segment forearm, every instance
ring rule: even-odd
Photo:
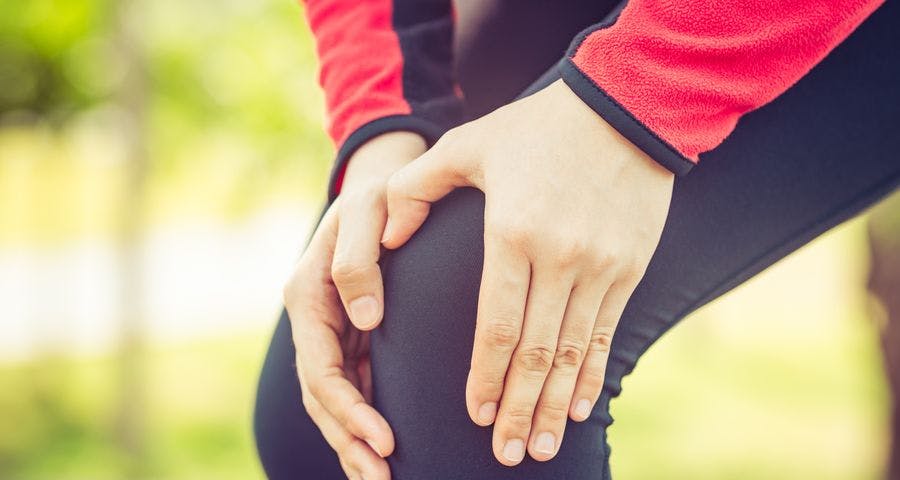
[[[698,155],[715,147],[729,135],[742,115],[767,103],[788,89],[820,61],[883,2],[879,0],[856,0],[768,2],[739,0],[666,2],[658,0],[631,0],[612,25],[598,25],[582,33],[573,43],[563,67],[563,78],[581,98],[635,144],[676,174],[685,174],[698,160]]]

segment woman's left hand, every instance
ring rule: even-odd
[[[613,333],[629,297],[643,275],[658,242],[667,216],[674,176],[621,136],[583,102],[560,80],[539,92],[448,132],[432,149],[390,177],[387,194],[389,217],[382,243],[390,249],[402,246],[426,219],[431,204],[459,186],[474,186],[485,192],[484,263],[471,368],[466,391],[468,413],[478,425],[494,424],[493,455],[508,467],[522,462],[526,451],[536,460],[545,461],[557,455],[568,417],[578,422],[587,419],[601,391]]]

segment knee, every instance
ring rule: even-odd
[[[505,468],[493,459],[491,447],[491,429],[476,426],[468,417],[465,406],[465,387],[470,363],[483,259],[484,196],[477,190],[461,189],[434,205],[426,223],[405,246],[384,256],[382,264],[385,287],[385,315],[383,323],[370,334],[375,405],[394,429],[397,447],[390,459],[392,471],[400,478],[424,478],[427,472],[454,470],[462,478],[601,478],[606,465],[605,429],[608,401],[598,405],[590,421],[579,423],[570,422],[559,456],[563,459],[545,463],[529,461],[515,469]],[[470,459],[461,463],[460,458]]]
[[[388,252],[381,261],[385,286],[385,328],[395,330],[401,326],[405,329],[431,328],[443,320],[467,318],[474,321],[483,260],[483,231],[484,197],[480,191],[473,189],[459,189],[435,204],[427,220],[416,234],[400,249]],[[406,321],[415,319],[415,325],[408,325]]]
[[[385,313],[383,322],[371,334],[371,350],[374,382],[376,386],[376,403],[381,403],[388,411],[393,406],[405,404],[410,408],[423,409],[418,413],[428,416],[428,404],[445,404],[452,396],[463,414],[459,421],[465,421],[464,387],[470,361],[483,256],[483,220],[484,198],[482,193],[473,189],[459,189],[434,205],[428,219],[417,233],[400,249],[388,252],[382,259],[385,297]],[[429,401],[409,402],[409,391],[421,392]]]

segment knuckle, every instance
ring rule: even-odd
[[[406,184],[404,179],[405,175],[405,170],[401,169],[394,173],[387,181],[385,188],[385,193],[388,198],[397,198],[405,195],[405,186]]]
[[[457,126],[446,131],[438,140],[435,145],[435,147],[444,148],[457,146],[464,135],[464,126]]]
[[[573,238],[566,238],[562,239],[551,239],[555,263],[564,266],[569,266],[581,263],[588,258],[590,250],[590,243]]]
[[[622,275],[623,279],[631,285],[635,285],[640,282],[643,277],[645,269],[636,261],[632,261],[624,266]]]
[[[561,341],[557,348],[554,360],[554,368],[572,368],[580,365],[586,351],[586,347],[583,342],[569,341]]]
[[[478,398],[492,397],[502,392],[504,381],[503,374],[495,375],[488,372],[480,371],[475,365],[472,371],[472,381],[469,388],[471,393]]]
[[[589,345],[589,351],[602,354],[606,354],[610,351],[613,335],[613,329],[610,327],[596,327],[592,333]]]
[[[342,212],[351,211],[359,208],[363,205],[371,204],[382,199],[385,192],[385,185],[379,182],[371,181],[355,188],[351,191],[342,192],[343,199],[339,206]]]
[[[339,367],[329,367],[325,369],[317,369],[314,371],[307,370],[304,375],[310,395],[320,403],[323,403],[323,399],[327,399],[332,392],[332,385],[330,379],[338,375],[342,374]]]
[[[588,254],[589,263],[596,269],[605,269],[615,265],[619,257],[613,250],[607,249],[598,249],[592,249]]]
[[[549,371],[553,363],[555,355],[555,349],[543,344],[531,344],[520,347],[515,356],[515,360],[520,369],[526,372],[532,373],[545,374]]]
[[[514,405],[507,409],[503,414],[503,420],[517,430],[529,430],[531,426],[534,413],[532,405]]]
[[[518,322],[509,317],[507,318],[496,318],[491,320],[486,326],[484,334],[484,339],[487,345],[496,349],[508,350],[514,348],[518,343],[520,336],[520,327]]]
[[[568,416],[568,405],[550,401],[545,402],[540,402],[537,411],[539,416],[543,419],[548,420],[553,423],[557,423],[564,422]]]
[[[351,284],[361,281],[366,278],[370,267],[356,262],[343,259],[335,259],[332,265],[331,270],[332,279],[338,284]]]
[[[588,388],[588,389],[597,391],[602,388],[605,378],[605,370],[601,364],[587,366],[583,369],[579,382]]]
[[[486,232],[491,236],[503,243],[520,249],[526,246],[531,242],[535,235],[532,227],[525,222],[509,220],[503,221],[494,221],[486,227]]]
[[[323,393],[325,389],[323,383],[319,379],[314,377],[308,380],[308,387],[310,395],[314,398],[321,398]]]

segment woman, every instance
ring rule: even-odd
[[[448,0],[308,0],[305,9],[317,41],[332,136],[339,148],[327,210],[285,290],[286,312],[279,324],[261,376],[255,428],[263,464],[270,478],[461,479],[608,479],[610,403],[641,354],[680,319],[889,193],[900,183],[900,67],[896,53],[898,5],[866,0],[768,2],[764,1],[633,0],[622,8],[609,1],[502,1],[460,3],[454,13]]]

